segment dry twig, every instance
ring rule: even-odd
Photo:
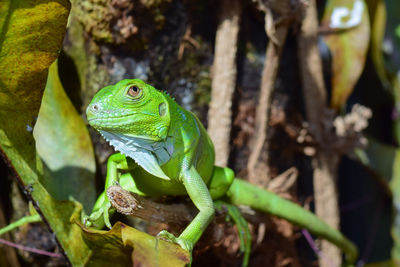
[[[253,183],[265,187],[268,176],[267,170],[264,163],[259,165],[261,153],[264,147],[269,145],[266,142],[269,112],[276,78],[278,71],[281,53],[291,24],[293,11],[290,1],[262,1],[257,1],[259,8],[265,12],[265,31],[271,41],[269,43],[267,47],[266,56],[262,77],[259,101],[257,106],[255,122],[256,128],[255,134],[251,141],[253,149],[250,155],[247,167],[248,171],[248,179]]]
[[[318,140],[322,140],[321,134],[323,131],[321,114],[324,114],[326,107],[326,89],[324,85],[322,69],[322,64],[318,48],[318,27],[317,12],[315,0],[310,0],[305,10],[304,18],[298,40],[300,68],[308,121],[315,127],[314,137]],[[337,180],[336,176],[338,163],[340,158],[339,154],[333,153],[327,153],[319,150],[312,162],[314,171],[313,177],[314,187],[315,211],[319,217],[335,229],[339,229],[340,217],[338,205]],[[326,241],[322,240],[321,245],[322,253],[332,261],[330,263],[320,258],[320,266],[324,267],[341,265],[341,253],[338,248]]]
[[[181,225],[192,220],[194,216],[193,217],[194,208],[190,209],[187,205],[181,204],[170,204],[168,205],[154,202],[131,192],[125,190],[118,186],[112,186],[107,189],[107,196],[113,206],[119,213],[127,215],[133,215],[148,221],[152,221],[162,223],[173,223]]]
[[[237,71],[236,62],[237,42],[239,27],[241,9],[240,0],[221,0],[220,21],[216,35],[214,62],[212,72],[212,84],[211,101],[208,116],[208,132],[214,144],[216,153],[216,165],[221,166],[226,166],[229,158],[229,145],[231,128],[232,112],[231,110],[233,94],[236,86],[236,78]]]

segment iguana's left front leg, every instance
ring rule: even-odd
[[[193,166],[189,169],[184,171],[182,175],[182,181],[189,196],[199,211],[197,215],[181,234],[178,238],[164,230],[159,233],[159,236],[163,238],[178,244],[183,248],[191,252],[195,243],[198,241],[209,224],[213,219],[215,211],[212,199],[206,185],[196,169]]]
[[[112,186],[116,182],[118,182],[121,171],[125,171],[129,170],[127,159],[125,155],[119,153],[115,153],[109,157],[107,164],[107,173],[105,185],[105,190],[98,198],[93,208],[92,212],[89,216],[85,215],[82,215],[82,221],[86,227],[91,227],[100,229],[103,228],[104,224],[111,229],[109,210],[111,209],[111,204],[108,199],[105,193],[108,187]]]

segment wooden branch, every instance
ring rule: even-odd
[[[126,215],[133,215],[148,221],[152,221],[162,223],[173,223],[181,225],[191,221],[194,217],[195,209],[183,204],[163,204],[154,202],[134,193],[128,191],[119,186],[112,186],[107,189],[107,196],[110,201],[112,206],[120,213]]]
[[[215,146],[216,158],[215,164],[219,166],[227,166],[229,155],[230,150],[229,145],[231,129],[232,113],[231,109],[232,105],[233,94],[236,86],[237,73],[236,58],[238,33],[239,31],[241,7],[240,0],[222,0],[220,4],[220,20],[216,35],[214,60],[212,72],[212,84],[211,101],[208,114],[208,132]]]
[[[138,217],[147,221],[163,223],[170,223],[180,225],[184,225],[193,220],[198,211],[192,203],[178,204],[164,204],[155,202],[132,192],[125,190],[119,184],[108,188],[106,194],[112,206],[120,213],[125,215]],[[239,207],[242,214],[248,221],[255,223],[260,223],[259,217],[254,210],[248,207]],[[216,211],[216,220],[223,218],[224,222],[227,210],[223,209]]]
[[[318,48],[318,27],[317,12],[315,0],[310,0],[306,8],[300,34],[298,38],[299,58],[301,77],[307,116],[309,123],[316,129],[314,134],[318,143],[322,144],[324,129],[322,126],[326,105],[326,90],[323,79],[322,64]],[[338,203],[337,180],[337,169],[340,155],[331,151],[323,151],[319,150],[312,162],[314,170],[313,177],[314,188],[315,210],[317,216],[336,229],[339,229],[340,217]],[[341,251],[335,246],[327,241],[321,240],[321,247],[322,252],[329,260],[329,262],[321,258],[320,261],[320,266],[324,267],[333,266],[341,266]]]
[[[268,151],[268,143],[266,142],[269,119],[269,113],[277,75],[282,51],[291,22],[287,20],[282,23],[276,24],[273,19],[270,7],[259,2],[260,7],[265,13],[265,30],[270,40],[267,47],[266,56],[263,69],[259,102],[256,109],[256,115],[255,122],[256,128],[254,136],[250,142],[252,145],[253,149],[250,155],[247,167],[248,171],[248,178],[250,182],[266,188],[268,174],[266,169],[259,166],[260,156],[264,146],[267,146],[266,150]],[[291,8],[289,1],[271,1],[275,3],[271,8],[274,10],[279,10],[279,15],[283,17],[290,18]]]

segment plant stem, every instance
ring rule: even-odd
[[[37,222],[40,222],[41,220],[39,214],[33,214],[35,215],[31,215],[23,217],[16,221],[0,229],[0,235],[4,234],[8,232],[25,224]]]

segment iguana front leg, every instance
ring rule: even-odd
[[[108,199],[105,193],[108,187],[112,186],[117,182],[119,182],[120,171],[125,171],[129,170],[128,162],[125,156],[119,153],[117,153],[110,156],[107,163],[107,174],[105,184],[105,188],[104,192],[100,195],[95,204],[93,208],[92,212],[89,216],[85,215],[83,216],[82,220],[86,227],[93,227],[101,229],[105,224],[108,228],[112,228],[110,221],[110,216],[109,212],[111,208],[111,204]]]
[[[213,203],[207,187],[203,180],[194,167],[193,166],[189,169],[182,172],[182,181],[186,189],[189,196],[199,211],[197,215],[181,234],[178,238],[164,230],[159,233],[159,236],[172,242],[177,243],[183,248],[191,252],[195,243],[198,241],[209,224],[213,219],[215,211]]]

